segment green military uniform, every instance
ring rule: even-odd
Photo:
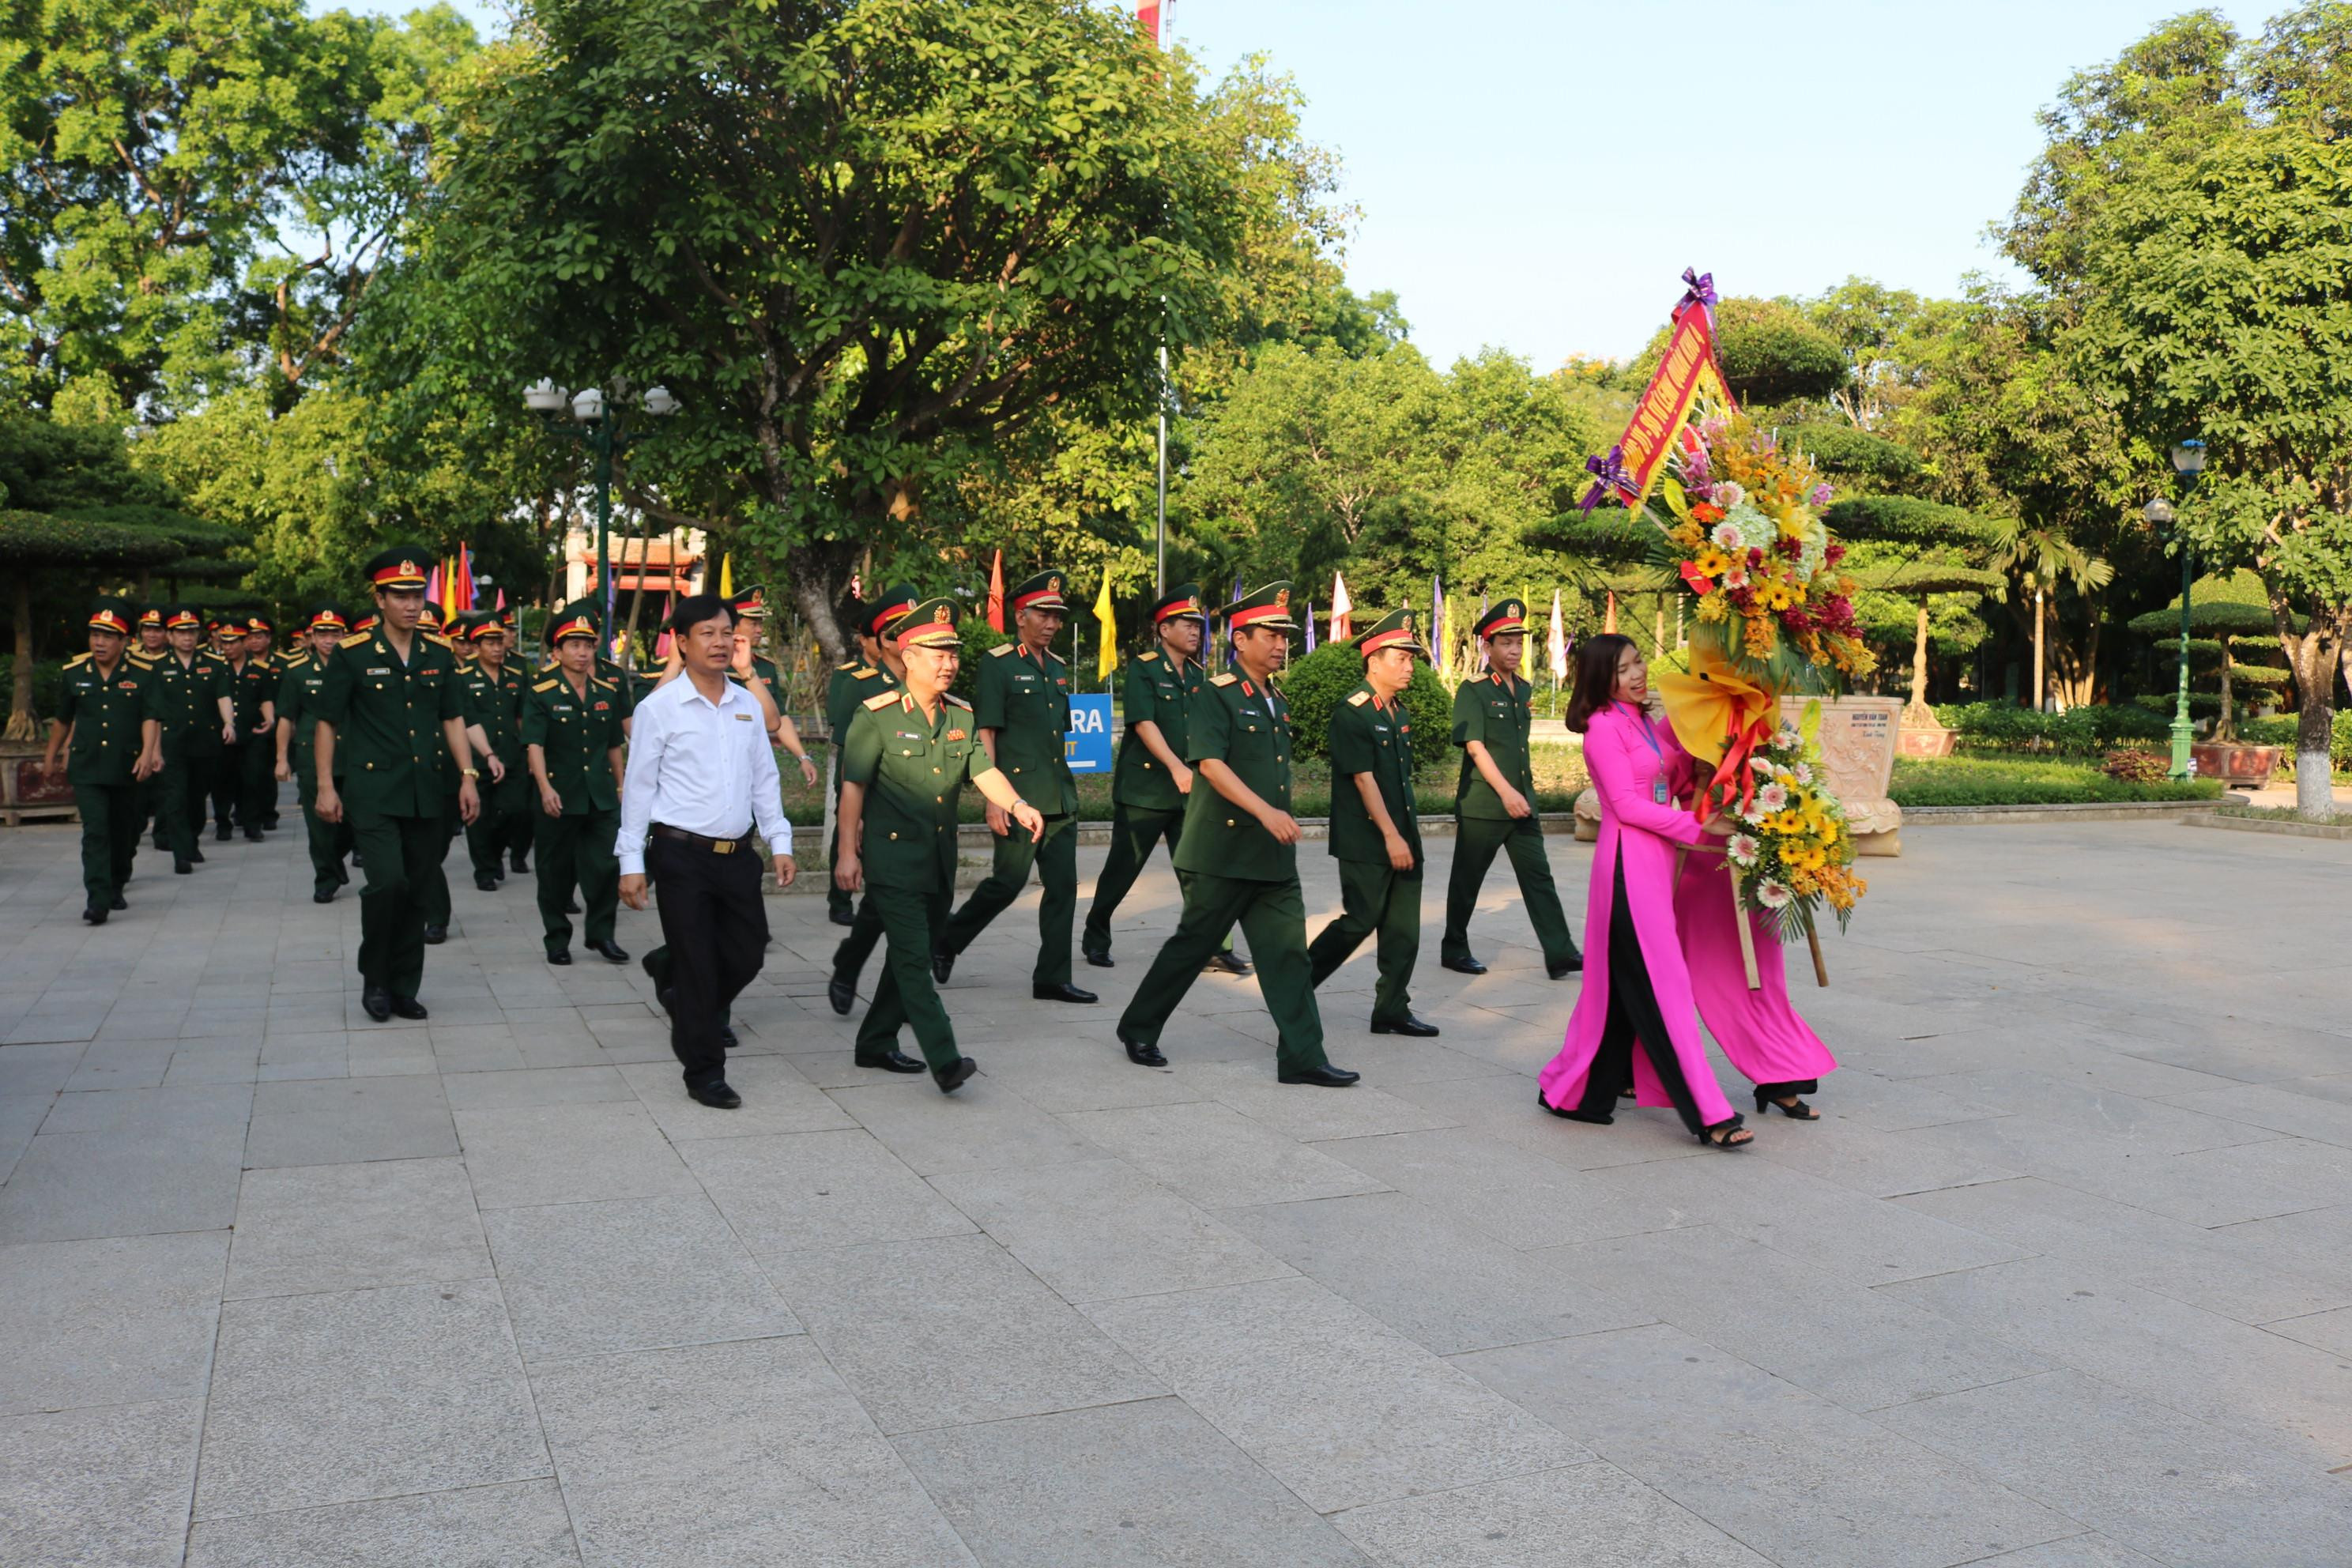
[[[151,668],[170,655],[169,644],[163,634],[163,606],[150,604],[140,608],[138,634],[129,651],[139,656]],[[152,847],[159,851],[168,852],[171,847],[163,828],[161,812],[163,774],[160,770],[135,784],[142,834],[152,833]],[[153,647],[147,646],[147,633],[156,634]]]
[[[1378,976],[1370,1021],[1373,1032],[1437,1033],[1411,1014],[1409,986],[1419,947],[1424,860],[1416,816],[1411,719],[1401,699],[1384,703],[1367,679],[1335,710],[1327,733],[1332,795],[1327,849],[1339,863],[1343,912],[1318,933],[1307,949],[1313,981],[1318,987],[1348,961],[1367,936],[1377,936]],[[1426,659],[1411,611],[1397,611],[1376,621],[1354,645],[1367,657],[1400,646]],[[1411,850],[1411,867],[1393,867],[1384,836],[1361,796],[1358,777],[1371,777],[1391,824]]]
[[[341,862],[352,847],[352,826],[349,815],[340,823],[327,823],[317,814],[316,718],[320,695],[325,683],[327,663],[335,656],[306,648],[285,661],[276,700],[277,720],[289,728],[288,757],[306,828],[307,847],[314,876],[313,902],[327,903],[349,879]],[[341,631],[345,626],[337,609],[331,605],[313,607],[308,625],[310,630]],[[345,759],[339,753],[335,769],[339,791],[345,773]]]
[[[1155,844],[1164,839],[1172,858],[1181,842],[1187,796],[1135,730],[1139,722],[1153,722],[1171,752],[1181,759],[1187,753],[1190,710],[1200,701],[1211,674],[1204,658],[1181,661],[1157,648],[1139,653],[1129,666],[1121,702],[1126,727],[1115,764],[1111,841],[1084,925],[1080,948],[1092,964],[1110,968],[1110,921],[1139,876]],[[1176,618],[1206,619],[1196,585],[1183,583],[1160,598],[1153,607],[1154,626]]]
[[[215,619],[207,627],[207,649],[227,673],[227,689],[232,701],[236,738],[224,742],[211,762],[208,782],[209,808],[217,840],[231,839],[244,819],[246,744],[258,708],[242,676],[251,661],[242,658],[243,621]]]
[[[992,871],[950,917],[940,951],[949,961],[964,951],[986,926],[1020,895],[1034,863],[1043,891],[1039,915],[1039,946],[1032,986],[1068,986],[1071,979],[1071,937],[1076,910],[1077,795],[1066,752],[1071,720],[1068,665],[1051,652],[1033,654],[1016,643],[993,647],[980,664],[974,715],[980,728],[995,731],[995,763],[1016,791],[1046,818],[1044,838],[1034,844],[1025,833],[1012,830],[995,837]],[[1028,579],[1013,591],[1013,609],[1066,611],[1063,574],[1049,571]]]
[[[480,808],[475,822],[465,828],[477,886],[493,889],[505,874],[509,858],[519,870],[525,863],[534,835],[533,789],[529,777],[520,727],[525,699],[530,686],[509,659],[495,675],[478,657],[459,671],[468,725],[479,725],[504,773],[499,781],[489,781],[487,767],[478,761]],[[504,620],[495,612],[482,612],[467,618],[465,632],[469,642],[477,643],[487,634],[509,635]]]
[[[1555,883],[1539,821],[1534,814],[1514,819],[1465,749],[1473,742],[1481,742],[1507,783],[1534,805],[1530,748],[1533,686],[1523,679],[1491,671],[1457,687],[1453,711],[1453,744],[1465,748],[1455,800],[1456,835],[1440,960],[1448,968],[1474,973],[1485,970],[1471,953],[1466,931],[1486,873],[1498,851],[1508,853],[1529,921],[1541,945],[1548,973],[1556,979],[1582,967]],[[1521,601],[1505,598],[1486,614],[1474,628],[1480,638],[1525,632],[1525,610]]]
[[[241,745],[238,812],[248,838],[259,838],[264,829],[277,827],[278,820],[274,700],[284,672],[284,661],[273,653],[247,654],[237,679],[236,709]],[[261,631],[274,635],[275,626],[265,616],[248,618],[247,632]],[[262,719],[265,705],[272,710],[268,723]]]
[[[454,911],[446,869],[446,854],[464,826],[457,805],[461,776],[454,757],[444,744],[438,758],[440,805],[436,821],[439,835],[421,879],[425,942],[434,945],[444,940]],[[463,678],[469,666],[462,647],[443,634],[440,609],[428,599],[415,635],[449,654],[459,696],[459,717],[464,719]]]
[[[414,1005],[425,964],[427,879],[446,851],[444,773],[455,771],[443,725],[464,713],[456,660],[446,644],[417,629],[404,662],[382,627],[346,639],[331,659],[317,700],[316,721],[333,726],[342,783],[339,787],[365,872],[358,966],[367,991],[400,1003]],[[422,551],[394,550],[374,557],[366,569],[377,590],[423,588]]]
[[[1184,911],[1176,931],[1163,945],[1119,1022],[1118,1035],[1135,1061],[1160,1066],[1159,1037],[1217,943],[1238,921],[1247,937],[1263,996],[1278,1029],[1277,1067],[1285,1079],[1323,1074],[1334,1084],[1354,1081],[1328,1064],[1306,946],[1304,906],[1294,845],[1284,844],[1202,778],[1186,798],[1186,822],[1172,861],[1183,880]],[[1293,738],[1288,709],[1277,693],[1240,673],[1215,676],[1189,716],[1188,763],[1220,762],[1271,807],[1286,814],[1291,808]],[[1225,619],[1235,631],[1263,625],[1293,632],[1287,583],[1274,583],[1226,607]]]
[[[174,856],[174,871],[203,858],[198,842],[207,817],[206,807],[214,771],[223,752],[221,700],[231,696],[228,665],[200,647],[184,662],[174,648],[155,663],[164,767],[157,797],[161,831]],[[200,616],[187,606],[176,606],[166,615],[167,629],[201,627]]]
[[[853,661],[837,668],[827,686],[826,716],[835,756],[834,773],[835,833],[828,846],[828,865],[839,863],[839,793],[846,775],[844,747],[856,711],[875,696],[904,690],[903,683],[886,663],[871,665]],[[845,922],[841,912],[850,910],[850,896],[828,877],[828,910],[836,923],[847,923],[851,929],[836,948],[827,993],[836,1011],[845,1015],[854,1002],[856,977],[882,935],[882,922],[868,893]],[[896,623],[914,608],[919,595],[910,584],[894,584],[877,602],[860,607],[860,629],[878,640],[890,638]]]
[[[58,721],[67,731],[67,767],[82,830],[81,857],[86,899],[84,918],[92,924],[104,923],[110,910],[123,907],[122,888],[130,878],[141,831],[136,768],[145,750],[146,725],[160,722],[162,710],[150,663],[124,650],[103,670],[93,653],[76,655],[64,667]],[[88,626],[130,639],[134,635],[133,611],[121,600],[102,599],[92,608]]]
[[[960,699],[943,694],[936,712],[927,717],[909,691],[878,691],[859,707],[844,742],[844,778],[862,787],[860,857],[867,900],[887,939],[886,963],[870,1007],[856,1035],[855,1058],[861,1066],[882,1067],[895,1053],[898,1027],[910,1023],[920,1048],[940,1087],[951,1089],[969,1076],[932,979],[931,957],[946,931],[958,859],[958,809],[962,785],[1000,769],[979,742],[976,714]],[[953,643],[957,611],[950,600],[934,599],[919,605],[899,623],[901,646]]]
[[[616,685],[593,674],[579,687],[560,668],[530,684],[522,703],[518,734],[523,747],[537,750],[562,809],[560,816],[549,816],[532,790],[538,901],[549,954],[568,953],[573,928],[564,911],[575,884],[583,893],[586,941],[611,942],[614,936],[619,875],[614,848],[619,826],[620,795],[611,758],[624,744],[623,700]],[[550,643],[569,637],[594,638],[596,623],[583,615],[569,614],[551,626]]]

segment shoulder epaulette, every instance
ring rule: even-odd
[[[533,684],[531,689],[535,692],[544,692],[554,689],[561,682],[557,679],[551,679]]]
[[[971,710],[972,706],[969,701],[951,694],[946,694],[943,700],[947,703],[955,707],[968,710]]]
[[[849,672],[859,668],[859,660],[849,660],[840,663],[835,667],[837,672]]]
[[[1013,643],[999,644],[989,650],[990,657],[1002,657],[1012,654],[1016,651],[1017,645]]]
[[[901,699],[898,692],[890,691],[877,694],[865,700],[862,706],[868,710],[877,710],[898,702]]]
[[[89,652],[86,651],[70,658],[65,661],[64,668],[70,668],[89,661],[93,657]]]
[[[876,668],[869,666],[859,666],[853,672],[854,678],[862,679],[877,676],[879,672]]]
[[[1139,662],[1151,662],[1159,659],[1161,656],[1154,650],[1139,653],[1137,657]]]
[[[1236,684],[1241,678],[1233,672],[1225,672],[1212,678],[1210,684],[1220,688]]]
[[[373,636],[372,632],[353,634],[341,640],[339,647],[347,648],[363,645],[371,641]]]
[[[615,682],[599,677],[592,676],[591,680],[592,685],[597,688],[607,690],[614,690],[617,689]]]
[[[125,657],[127,660],[143,669],[152,669],[159,662],[157,658],[142,651],[127,651]]]
[[[1350,706],[1360,707],[1366,704],[1371,700],[1370,694],[1360,689],[1349,696],[1346,700]]]

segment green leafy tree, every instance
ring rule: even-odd
[[[782,567],[802,616],[837,656],[834,608],[868,542],[899,528],[1010,436],[1053,410],[1152,406],[1158,344],[1204,341],[1219,330],[1246,195],[1181,58],[1150,50],[1129,17],[1076,0],[780,5],[754,12],[712,0],[549,1],[534,10],[532,47],[505,55],[458,100],[460,132],[444,166],[425,255],[439,284],[430,338],[509,388],[532,366],[614,392],[665,383],[687,408],[628,474],[630,497],[664,522],[716,521]]]
[[[2257,574],[2244,570],[2226,576],[2200,578],[2190,585],[2189,650],[2192,672],[2210,668],[2218,678],[2219,709],[2213,738],[2224,741],[2236,738],[2236,688],[2242,684],[2267,687],[2291,680],[2292,673],[2275,662],[2280,650],[2267,591]],[[2155,638],[2158,651],[2177,658],[2179,648],[2180,605],[2178,594],[2168,606],[2132,618],[2130,630]]]

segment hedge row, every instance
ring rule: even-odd
[[[2043,712],[2005,702],[1984,702],[1938,705],[1935,710],[1940,722],[1958,732],[1967,749],[2096,756],[2136,742],[2165,740],[2168,734],[2168,718],[2136,705],[2094,705],[2056,712]]]

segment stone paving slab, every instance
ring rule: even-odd
[[[1203,976],[1163,1038],[1167,1069],[1134,1068],[1108,1037],[1177,903],[1156,862],[1117,918],[1115,969],[1080,969],[1100,1008],[1033,1004],[1034,890],[961,959],[946,995],[981,1076],[959,1096],[857,1067],[823,986],[835,932],[814,898],[772,900],[768,968],[739,1004],[740,1113],[688,1102],[636,966],[543,964],[526,882],[482,895],[458,876],[452,940],[428,954],[423,1024],[373,1025],[357,1007],[355,900],[313,906],[294,835],[217,846],[193,879],[142,858],[124,915],[83,927],[72,830],[37,826],[0,834],[0,1563],[113,1568],[717,1563],[1652,1568],[1654,1564],[1885,1568],[2315,1568],[2352,1559],[2352,1030],[2336,923],[2352,845],[2190,831],[2168,823],[2069,821],[1915,835],[1798,1003],[1846,1064],[1818,1095],[1822,1122],[1759,1121],[1751,1152],[1711,1154],[1656,1110],[1570,1127],[1528,1103],[1579,991],[1549,981],[1508,880],[1490,879],[1471,932],[1488,975],[1438,969],[1432,922],[1413,993],[1439,1040],[1369,1036],[1369,951],[1325,992],[1330,1054],[1366,1078],[1345,1094],[1277,1087],[1255,983]],[[1579,919],[1591,850],[1558,836],[1546,843]],[[1311,926],[1337,910],[1329,860],[1301,854]],[[653,917],[623,912],[625,947],[658,942]]]

